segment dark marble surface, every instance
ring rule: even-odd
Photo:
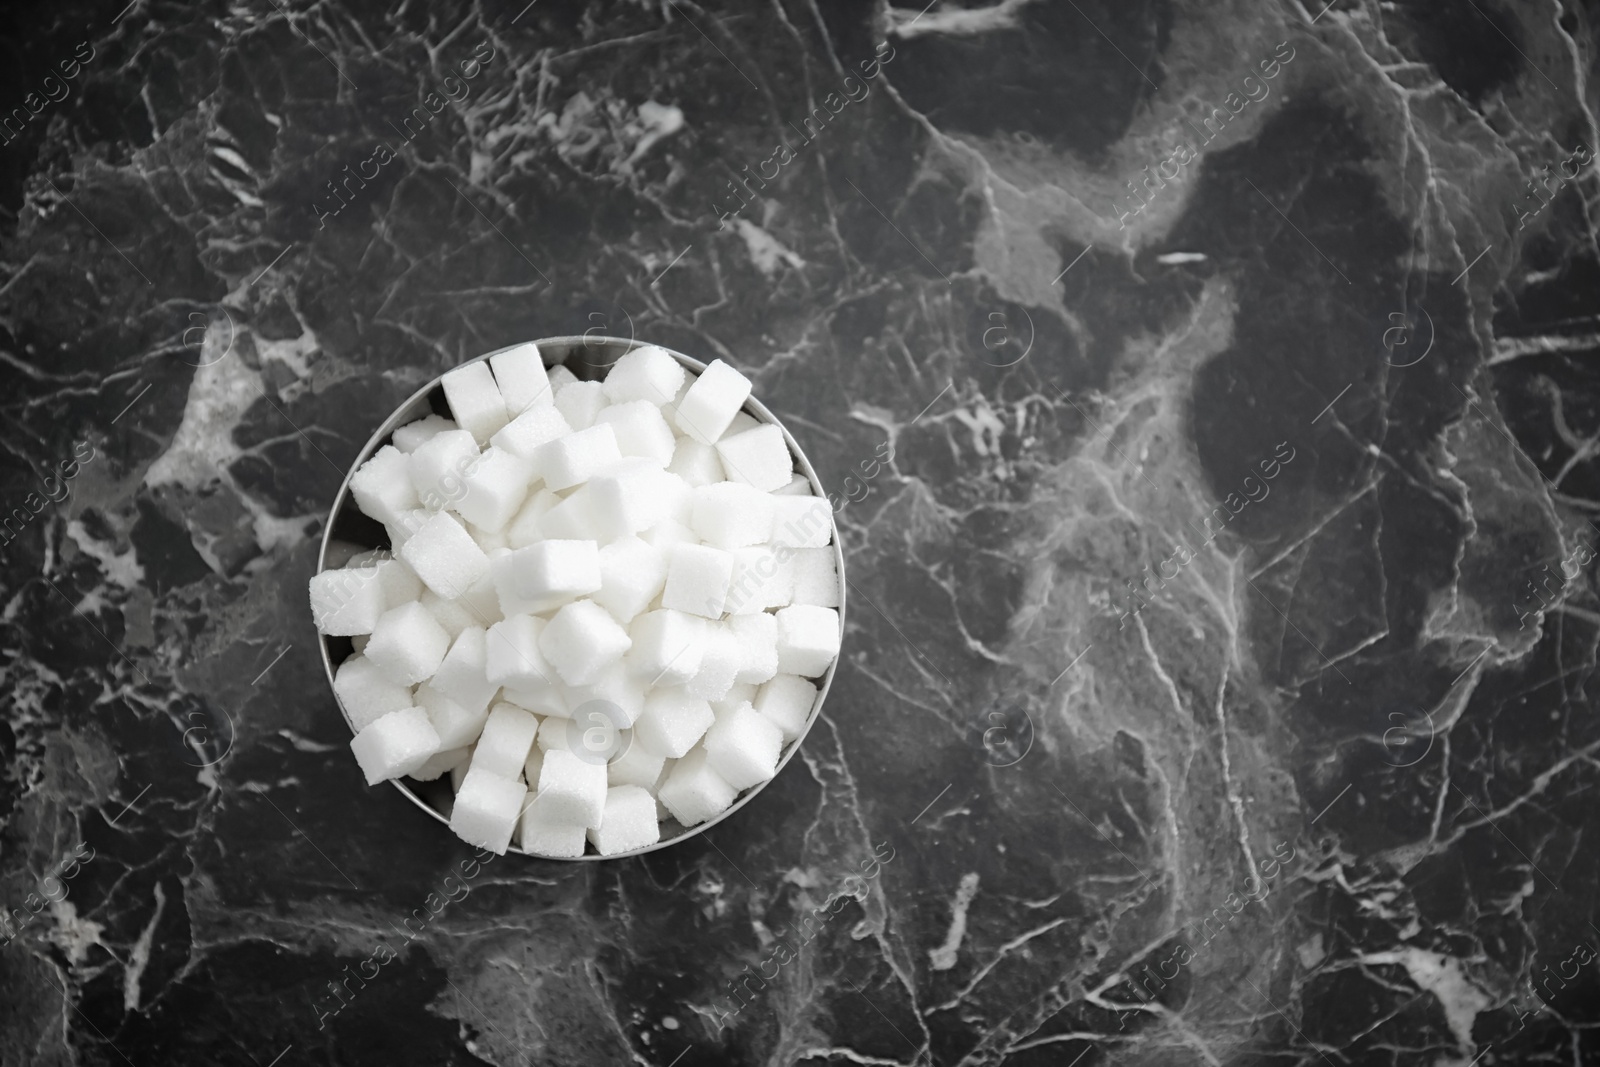
[[[1596,6],[1571,0],[1336,0],[1334,5],[1023,0],[910,9],[824,0],[750,5],[141,1],[8,7],[0,147],[0,504],[8,515],[0,577],[0,892],[10,913],[0,963],[0,1062],[9,1064],[1343,1064],[1600,1064],[1595,546],[1600,505],[1600,258],[1595,237]],[[853,610],[829,705],[798,759],[752,805],[707,835],[642,859],[576,866],[506,857],[485,864],[391,789],[363,787],[317,656],[305,590],[326,509],[355,450],[402,397],[455,362],[505,343],[587,330],[645,338],[742,367],[838,493]],[[887,440],[894,462],[861,478]]]

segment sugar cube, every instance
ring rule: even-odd
[[[530,475],[543,476],[535,461],[538,447],[571,433],[573,429],[553,403],[546,400],[532,404],[491,438],[492,445],[530,461]]]
[[[644,399],[612,404],[599,412],[595,420],[596,425],[603,423],[612,425],[621,455],[648,459],[658,467],[665,468],[674,456],[676,438],[657,405],[651,401]]]
[[[498,597],[489,568],[486,566],[480,578],[468,588],[467,592],[456,598],[454,602],[471,614],[475,623],[486,628],[501,619],[503,615],[499,608]],[[494,552],[495,558],[506,553],[510,549],[501,549]]]
[[[366,658],[396,682],[408,685],[424,680],[434,673],[448,650],[451,642],[448,634],[420,602],[412,601],[386,611],[377,621],[365,651]]]
[[[597,415],[605,407],[607,402],[601,383],[590,381],[577,381],[554,390],[554,403],[574,430],[581,430],[592,426]]]
[[[613,536],[611,529],[604,529],[596,516],[590,484],[583,484],[564,498],[560,498],[537,520],[541,537],[552,539],[581,540],[590,539],[607,543]]]
[[[444,374],[440,380],[447,402],[455,419],[462,429],[470,432],[479,445],[487,443],[492,435],[504,426],[509,418],[506,403],[487,362],[479,360],[458,367]]]
[[[418,507],[420,502],[414,485],[411,480],[408,456],[392,445],[385,445],[361,466],[350,479],[349,489],[361,512],[382,523],[388,523],[396,520],[400,512]]]
[[[670,546],[667,551],[668,571],[662,597],[664,607],[715,619],[721,616],[728,591],[733,565],[732,553],[710,546],[681,543]]]
[[[753,702],[758,692],[758,686],[751,683],[743,683],[735,682],[720,700],[712,701],[711,705],[714,715],[719,719],[735,710],[741,705]]]
[[[447,512],[437,512],[430,516],[400,548],[398,554],[428,587],[440,596],[451,599],[463,596],[488,574],[488,556],[476,543],[457,518]]]
[[[503,527],[495,530],[486,530],[471,522],[465,522],[465,526],[469,534],[482,550],[492,558],[497,550],[509,549],[509,542]]]
[[[362,654],[358,653],[347,658],[336,670],[334,684],[335,694],[348,716],[355,731],[360,731],[385,714],[413,706],[411,687],[390,680],[384,672]]]
[[[491,356],[488,361],[509,415],[514,418],[542,399],[547,401],[551,398],[549,378],[540,352],[536,344],[529,342]]]
[[[465,747],[437,752],[407,776],[419,781],[435,781],[449,772],[457,765],[467,760],[470,751]]]
[[[401,512],[394,522],[384,524],[393,551],[398,555],[404,545],[434,513],[421,507]]]
[[[694,488],[690,525],[705,542],[719,548],[736,548],[764,542],[771,534],[774,510],[774,499],[771,495],[739,482],[721,482]]]
[[[416,705],[425,711],[437,735],[441,749],[451,749],[464,747],[476,741],[483,729],[487,716],[487,708],[467,708],[429,684],[418,686],[415,696]]]
[[[539,779],[535,809],[543,809],[546,817],[554,821],[592,826],[598,824],[603,813],[607,786],[606,764],[588,762],[568,751],[556,749],[546,751]]]
[[[750,395],[751,383],[749,379],[722,360],[717,358],[690,385],[677,407],[676,422],[684,433],[705,444],[714,444],[727,428]]]
[[[583,685],[594,681],[601,671],[625,654],[632,644],[628,634],[604,608],[589,600],[581,600],[561,606],[539,637],[539,647],[550,664],[567,685]]]
[[[664,758],[644,745],[635,741],[624,746],[618,755],[612,758],[607,766],[608,785],[613,786],[629,784],[640,786],[653,792],[664,768]]]
[[[519,832],[519,845],[526,853],[551,858],[576,858],[584,854],[587,828],[580,822],[570,823],[552,819],[535,792],[527,792]]]
[[[501,855],[505,853],[522,811],[526,798],[527,788],[514,777],[500,776],[477,765],[469,767],[456,792],[450,822],[450,829],[467,843]]]
[[[311,577],[309,586],[310,600],[314,622],[318,631],[327,635],[348,636],[370,633],[380,616],[388,607],[384,588],[375,569],[358,566],[326,570]]]
[[[545,620],[529,614],[514,614],[488,628],[485,641],[485,674],[489,684],[520,690],[537,690],[548,687],[553,683],[552,670],[541,650],[541,639],[547,624]]]
[[[668,518],[660,521],[641,533],[640,537],[653,546],[665,552],[672,544],[683,543],[699,544],[699,538],[685,523],[675,519]]]
[[[491,561],[491,571],[502,611],[508,616],[518,613],[542,613],[600,589],[602,585],[601,555],[596,542],[591,540],[551,539],[537,542]]]
[[[546,536],[541,528],[543,517],[562,500],[547,488],[541,487],[530,495],[506,529],[507,545],[513,549],[524,548]]]
[[[686,370],[670,353],[656,345],[645,345],[631,350],[619,357],[608,371],[603,384],[607,395],[613,403],[643,400],[658,406],[672,402],[686,377]]]
[[[760,687],[753,703],[754,710],[779,728],[786,742],[796,739],[804,729],[814,707],[818,691],[817,687],[807,679],[791,674],[778,674]]]
[[[686,827],[697,825],[722,813],[733,803],[738,791],[708,765],[705,749],[696,749],[676,763],[658,789],[658,797],[661,803],[679,823]]]
[[[621,785],[608,788],[599,825],[589,828],[588,837],[602,856],[611,856],[656,844],[660,840],[659,824],[656,817],[655,798],[645,789],[636,785]]]
[[[773,678],[777,671],[777,620],[772,614],[758,613],[734,616],[726,622],[739,644],[739,664],[735,679],[736,683],[761,684]]]
[[[667,467],[668,471],[680,475],[691,487],[724,481],[725,477],[723,466],[715,446],[705,444],[685,435],[677,439],[673,455]]]
[[[523,503],[527,495],[531,469],[528,461],[510,452],[490,445],[482,454],[478,463],[465,480],[462,495],[454,510],[473,524],[487,531],[499,532],[507,525]]]
[[[464,429],[440,432],[408,456],[408,470],[423,507],[432,511],[453,507],[464,494],[465,480],[479,461],[480,449],[472,434]]]
[[[439,738],[429,722],[426,712],[419,708],[410,707],[387,713],[360,730],[351,741],[350,746],[369,786],[382,781],[407,775],[418,768],[439,750]]]
[[[562,687],[571,718],[587,729],[597,727],[616,733],[631,727],[641,713],[645,697],[646,680],[633,675],[624,663],[616,663],[600,672],[594,681],[586,685]]]
[[[707,731],[704,741],[707,762],[716,773],[736,789],[749,788],[774,777],[783,742],[781,730],[746,704],[716,721]]]
[[[796,473],[787,485],[773,491],[774,496],[798,495],[803,496],[815,496],[814,487],[810,481],[804,474]]]
[[[840,590],[833,547],[795,549],[790,564],[793,577],[791,604],[837,608],[840,600]]]
[[[566,366],[560,363],[547,367],[547,372],[553,392],[579,380],[573,372]]]
[[[706,618],[672,609],[660,609],[639,615],[628,627],[632,645],[629,654],[630,666],[651,686],[669,686],[682,684],[692,678],[698,671],[706,639]]]
[[[598,551],[599,588],[593,592],[592,599],[610,612],[619,623],[627,624],[643,611],[663,591],[667,572],[666,554],[637,537],[629,536],[617,540]]]
[[[549,687],[537,689],[520,689],[513,687],[508,687],[502,690],[502,698],[507,702],[514,704],[540,716],[569,717],[570,711],[563,688],[558,684],[553,684]]]
[[[535,450],[534,462],[550,489],[559,491],[582,483],[621,459],[613,428],[608,423],[596,426],[576,430],[567,436],[550,441]]]
[[[740,615],[760,613],[768,608],[785,606],[791,602],[794,581],[789,549],[773,549],[768,544],[733,549],[734,564],[724,610],[731,614]]]
[[[724,434],[715,445],[729,479],[746,483],[763,492],[769,492],[787,486],[793,475],[793,458],[779,426],[768,423],[735,433]]]
[[[472,757],[472,766],[513,780],[521,774],[539,728],[539,720],[531,713],[510,703],[502,702],[491,709],[484,723]]]
[[[743,659],[743,651],[740,641],[728,625],[713,622],[707,629],[707,639],[699,670],[684,686],[685,690],[695,696],[711,701],[722,699],[734,683]]]
[[[664,758],[679,758],[689,752],[715,721],[710,704],[677,687],[655,689],[646,695],[643,711],[633,728],[633,736],[636,742]]]
[[[636,533],[667,517],[669,502],[674,477],[644,459],[630,457],[595,475],[586,485],[598,535],[610,539]]]
[[[839,615],[835,609],[808,605],[796,605],[780,609],[776,614],[778,670],[810,678],[823,674],[838,654],[840,646]]]
[[[823,498],[811,496],[773,496],[774,515],[770,540],[773,545],[797,548],[825,546],[830,542],[832,535],[831,509]]]
[[[407,424],[395,430],[392,439],[393,446],[401,452],[408,454],[415,451],[419,446],[445,430],[454,430],[460,427],[452,420],[436,414],[431,414],[421,419]]]
[[[442,598],[430,589],[423,587],[420,594],[419,601],[454,640],[466,629],[477,624],[477,620],[462,602],[458,600]]]

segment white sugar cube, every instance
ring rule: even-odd
[[[423,587],[418,600],[454,640],[467,628],[477,625],[477,620],[460,600],[442,598],[431,590]]]
[[[452,644],[449,635],[420,603],[412,601],[386,611],[377,621],[365,651],[365,657],[397,683],[409,685],[430,678]]]
[[[379,618],[388,607],[384,588],[374,568],[348,567],[323,571],[311,577],[309,585],[310,603],[316,628],[324,635],[349,636],[370,633]]]
[[[498,550],[509,549],[509,542],[502,528],[493,530],[486,530],[471,522],[464,522],[469,534],[482,550],[492,558]]]
[[[770,608],[786,606],[791,601],[794,581],[789,549],[774,549],[766,544],[733,550],[734,564],[724,611],[736,615],[756,614]]]
[[[470,750],[464,747],[437,752],[416,769],[410,772],[408,776],[419,781],[435,781],[453,770],[457,765],[467,762]]]
[[[712,701],[711,705],[714,715],[719,719],[729,714],[744,704],[753,702],[758,692],[758,686],[750,683],[741,683],[735,682],[720,700]]]
[[[393,681],[363,654],[358,653],[349,657],[340,665],[335,674],[334,687],[337,698],[349,717],[354,730],[360,731],[385,714],[414,706],[411,687]]]
[[[398,554],[427,586],[440,596],[450,599],[463,597],[488,574],[488,555],[477,544],[455,516],[446,512],[437,512],[430,516],[398,550]]]
[[[734,548],[752,545],[766,541],[772,530],[774,499],[771,495],[739,482],[721,482],[694,488],[690,525],[705,542],[720,548]]]
[[[614,787],[620,785],[636,785],[654,791],[655,785],[660,778],[664,767],[664,758],[636,740],[630,739],[632,743],[625,746],[622,751],[607,764],[608,785]]]
[[[781,609],[776,613],[778,669],[785,673],[814,677],[823,674],[838,654],[840,646],[839,615],[835,609],[808,605],[797,605]]]
[[[481,454],[478,444],[471,433],[465,430],[452,430],[439,433],[408,455],[408,470],[422,505],[432,511],[453,507],[465,492],[465,480],[475,467]]]
[[[783,742],[781,729],[754,711],[750,705],[746,704],[715,722],[707,731],[704,744],[708,765],[735,789],[744,789],[769,780],[774,777]]]
[[[833,547],[795,549],[790,565],[793,576],[791,604],[837,608],[840,600],[839,582]]]
[[[559,498],[539,519],[538,528],[543,538],[570,540],[595,540],[599,542],[607,542],[613,538],[610,529],[604,529],[596,516],[590,485],[586,484],[569,493],[564,499]]]
[[[525,810],[521,817],[518,844],[526,853],[551,858],[575,858],[584,854],[587,828],[580,822],[570,823],[552,819],[534,792],[527,792],[524,805]]]
[[[736,413],[719,440],[738,434],[761,425],[759,421],[747,412],[742,410]]]
[[[763,492],[769,492],[786,486],[793,477],[793,459],[781,430],[775,424],[759,424],[753,428],[726,434],[718,440],[715,446],[729,479],[746,483]]]
[[[541,716],[570,717],[570,709],[567,703],[564,688],[557,683],[544,688],[521,689],[510,687],[501,690],[503,700]]]
[[[411,480],[408,456],[390,444],[381,448],[357,470],[350,480],[349,489],[361,512],[382,523],[394,522],[402,511],[417,508],[420,503],[414,484]]]
[[[504,617],[499,609],[498,595],[494,587],[490,571],[486,565],[483,575],[463,594],[453,601],[471,614],[475,624],[486,628]],[[495,557],[505,554],[510,549],[502,549],[495,552]]]
[[[685,523],[668,517],[654,524],[640,535],[646,542],[665,552],[671,545],[681,543],[699,544],[699,538]]]
[[[731,553],[709,546],[679,543],[667,549],[668,571],[662,597],[664,607],[715,619],[721,616],[728,591],[733,565]]]
[[[543,619],[527,614],[514,614],[488,628],[485,640],[485,672],[488,683],[510,689],[536,691],[553,684],[552,669],[540,649],[540,641],[547,624]]]
[[[654,689],[646,696],[643,711],[633,728],[634,741],[664,758],[679,758],[688,753],[707,731],[715,719],[709,702],[693,696],[680,687]]]
[[[411,707],[387,713],[360,730],[351,741],[350,746],[369,786],[382,781],[407,775],[418,768],[439,750],[439,739],[423,709]]]
[[[541,527],[545,514],[563,501],[556,494],[542,487],[530,495],[506,529],[507,545],[513,549],[524,548],[546,536]]]
[[[535,460],[538,447],[571,433],[573,429],[553,403],[547,400],[531,405],[491,438],[491,444],[531,462]],[[531,474],[543,477],[535,462],[530,469]]]
[[[621,455],[648,459],[658,467],[665,468],[672,460],[677,439],[656,404],[648,400],[635,400],[614,404],[600,411],[594,423],[612,425]]]
[[[363,561],[360,566],[374,574],[383,591],[386,610],[419,598],[424,588],[414,571],[403,561],[381,552],[371,554],[373,558]]]
[[[705,644],[707,623],[705,618],[672,609],[660,609],[639,615],[628,627],[632,645],[628,657],[632,669],[651,686],[668,686],[682,684],[692,678],[698,671]]]
[[[554,539],[539,541],[492,560],[491,571],[502,611],[506,614],[548,612],[579,597],[599,590],[602,585],[601,556],[596,542],[591,540]]]
[[[479,445],[487,443],[492,435],[503,427],[509,419],[506,403],[487,362],[480,360],[453,369],[442,376],[441,382],[447,402],[455,419],[462,429],[470,432]]]
[[[607,403],[601,382],[585,381],[577,381],[554,390],[554,403],[575,431],[592,427],[597,416]]]
[[[753,703],[754,709],[776,725],[784,735],[785,741],[793,740],[803,731],[816,703],[819,688],[807,679],[791,674],[778,674],[760,687]]]
[[[727,428],[750,395],[751,383],[749,379],[722,360],[717,358],[690,385],[677,406],[676,423],[685,434],[705,444],[714,444]]]
[[[658,406],[672,402],[686,379],[686,369],[669,353],[656,345],[645,345],[631,350],[618,358],[609,370],[603,384],[607,395],[613,403],[643,400]]]
[[[603,813],[607,786],[606,764],[588,762],[568,751],[558,749],[546,751],[539,779],[535,809],[542,809],[546,817],[552,821],[589,826],[598,824]]]
[[[628,536],[617,540],[598,551],[599,587],[593,594],[592,599],[606,609],[620,623],[627,624],[647,608],[664,587],[667,570],[666,554],[637,537]]]
[[[525,343],[503,352],[490,356],[488,360],[509,416],[515,418],[541,399],[548,401],[551,396],[549,379],[540,351],[535,343]]]
[[[708,765],[704,749],[696,749],[676,763],[659,787],[658,797],[662,804],[680,824],[686,827],[697,825],[722,813],[733,803],[738,791]]]
[[[398,555],[406,542],[419,530],[434,513],[421,507],[401,512],[394,522],[384,524],[393,551]]]
[[[724,481],[725,475],[721,460],[715,447],[686,436],[677,439],[673,456],[667,469],[683,478],[690,486],[698,486]]]
[[[670,521],[687,526],[692,516],[693,494],[694,487],[680,476],[663,470],[657,477],[662,496],[664,516],[651,526]]]
[[[462,748],[475,742],[481,733],[487,717],[487,708],[468,709],[427,683],[418,687],[415,697],[416,705],[424,709],[438,737],[442,749]]]
[[[562,681],[569,685],[585,685],[595,680],[603,669],[614,663],[629,650],[631,641],[627,633],[607,611],[592,601],[582,600],[561,606],[539,637],[539,648]]]
[[[526,787],[514,777],[501,776],[474,765],[467,770],[455,795],[450,821],[451,831],[468,843],[502,856],[506,851],[526,800]]]
[[[602,670],[593,682],[585,685],[562,687],[571,718],[585,729],[599,727],[614,734],[631,727],[643,710],[647,680],[636,676],[629,671],[625,662],[618,662]]]
[[[483,452],[479,462],[465,480],[463,493],[454,510],[475,525],[487,531],[499,532],[507,525],[523,503],[527,495],[531,468],[528,461],[507,451],[492,446]]]
[[[553,392],[558,391],[562,388],[579,380],[573,372],[566,366],[558,363],[547,368],[547,372]]]
[[[721,700],[734,683],[743,659],[743,651],[740,641],[728,625],[718,623],[708,624],[705,648],[697,674],[684,685],[685,690],[695,696],[711,701]]]
[[[773,678],[777,672],[777,619],[771,614],[759,613],[733,616],[727,624],[738,641],[740,650],[739,664],[735,679],[737,684],[761,684]]]
[[[588,829],[588,839],[602,855],[614,855],[655,844],[660,840],[659,825],[656,816],[655,798],[645,789],[636,785],[620,785],[608,789],[599,826]]]
[[[431,414],[423,418],[396,429],[391,442],[400,452],[409,454],[422,444],[443,431],[459,429],[459,425],[452,420],[436,414]]]
[[[630,457],[593,476],[586,485],[598,536],[611,539],[638,532],[667,517],[671,476],[645,459]]]
[[[557,491],[579,485],[617,462],[621,457],[612,427],[606,423],[576,431],[566,436],[549,442],[536,449],[534,462],[549,488]]]
[[[825,499],[812,496],[773,496],[774,515],[770,540],[773,545],[797,548],[826,546],[830,541],[832,536],[831,510]]]
[[[501,702],[491,709],[484,723],[472,757],[472,766],[506,778],[514,779],[521,774],[539,728],[539,721],[532,713],[509,703]]]

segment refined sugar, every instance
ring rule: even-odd
[[[508,419],[506,403],[487,362],[480,360],[457,367],[444,374],[441,381],[447,402],[455,419],[462,429],[470,432],[479,445],[487,443],[491,436],[505,425]]]
[[[710,704],[677,687],[655,689],[646,696],[643,712],[632,729],[635,742],[664,758],[679,758],[689,752],[713,723],[714,717]]]
[[[753,702],[758,692],[758,685],[750,683],[736,683],[732,685],[721,699],[711,702],[713,712],[718,720],[744,704]]]
[[[774,517],[770,540],[773,545],[798,548],[805,547],[822,547],[830,542],[832,533],[831,512],[827,502],[821,498],[810,496],[773,496]]]
[[[814,707],[818,690],[809,680],[792,674],[778,674],[760,687],[753,703],[754,710],[778,727],[786,742],[796,739],[804,729]]]
[[[426,712],[419,708],[409,707],[387,713],[360,730],[351,741],[350,746],[369,786],[382,781],[407,775],[418,768],[439,750],[439,738],[429,722]]]
[[[311,577],[309,585],[310,603],[316,628],[320,633],[338,636],[350,636],[370,633],[379,618],[388,607],[385,591],[374,568],[357,566],[323,571]]]
[[[579,380],[569,368],[561,364],[557,364],[547,368],[548,377],[551,385],[552,392],[556,391],[567,385],[574,383]]]
[[[741,433],[761,425],[759,421],[747,412],[741,410],[735,414],[719,440]]]
[[[766,544],[733,550],[734,564],[724,610],[730,614],[743,615],[759,613],[768,608],[785,606],[791,602],[794,578],[789,549],[775,550]]]
[[[396,429],[391,442],[400,452],[409,454],[422,444],[443,431],[459,429],[459,425],[452,420],[436,414],[431,414],[423,418]]]
[[[508,689],[537,691],[553,684],[552,670],[541,651],[540,645],[543,632],[547,627],[545,620],[529,614],[514,614],[491,626],[487,631],[485,670],[487,681],[496,686],[504,686]]]
[[[823,674],[838,654],[840,646],[839,617],[835,609],[808,605],[798,605],[780,609],[776,614],[778,670],[810,678]]]
[[[481,768],[502,777],[514,779],[521,774],[539,728],[539,721],[533,714],[510,703],[502,702],[491,709],[484,723],[472,757],[473,769]]]
[[[498,775],[475,765],[477,756],[475,752],[473,765],[468,769],[455,795],[450,822],[450,829],[469,844],[504,855],[521,815],[527,792],[526,787],[515,778]]]
[[[487,716],[486,708],[467,708],[429,684],[418,686],[415,696],[416,705],[424,709],[437,735],[441,749],[464,747],[476,741],[483,729]]]
[[[733,616],[727,624],[740,644],[739,664],[735,679],[736,683],[761,684],[773,678],[777,671],[777,619],[771,614],[759,613]]]
[[[790,562],[793,578],[791,604],[838,608],[840,590],[833,547],[796,549]]]
[[[504,617],[499,609],[498,596],[492,581],[492,575],[486,565],[484,572],[477,582],[472,585],[465,594],[455,599],[455,602],[472,615],[475,624],[486,628]],[[509,549],[496,550],[496,557],[505,554]]]
[[[535,740],[535,750],[539,752],[542,768],[542,753],[552,749],[566,750],[581,757],[585,754],[581,747],[581,740],[576,740],[573,734],[573,722],[570,718],[550,717],[540,721]]]
[[[378,620],[365,651],[366,658],[396,682],[408,685],[430,678],[452,644],[449,635],[419,602],[412,601],[386,611]]]
[[[773,491],[774,496],[797,495],[810,496],[814,495],[814,488],[808,478],[803,474],[795,473],[788,484]]]
[[[708,765],[704,749],[696,749],[675,764],[658,789],[658,797],[662,804],[680,824],[686,827],[697,825],[724,812],[734,801],[737,791]]]
[[[627,744],[607,765],[608,784],[613,787],[628,784],[640,786],[653,792],[664,768],[664,758],[634,739],[631,744]]]
[[[793,459],[781,430],[774,424],[759,424],[753,428],[726,434],[718,440],[715,446],[729,479],[746,483],[763,492],[769,492],[787,486],[793,475]]]
[[[658,475],[658,481],[662,492],[664,517],[651,525],[658,525],[662,522],[670,521],[686,526],[692,517],[693,491],[694,487],[679,475],[664,471]]]
[[[602,762],[588,762],[568,751],[558,749],[546,751],[539,779],[535,809],[542,809],[547,819],[563,823],[593,826],[599,822],[603,812],[607,787],[606,765]]]
[[[574,430],[581,430],[592,426],[597,415],[606,406],[607,402],[601,382],[576,381],[555,389],[553,402]]]
[[[569,823],[551,819],[544,805],[540,804],[537,793],[527,792],[525,809],[521,817],[518,842],[521,849],[530,854],[550,858],[577,858],[585,852],[586,828],[581,822]]]
[[[750,395],[751,383],[749,379],[719,358],[712,362],[690,385],[677,407],[676,422],[684,433],[705,444],[713,444],[721,436]]]
[[[596,542],[589,540],[553,539],[536,542],[492,561],[491,570],[502,611],[506,614],[548,612],[579,597],[602,588],[601,556]]]
[[[401,513],[394,522],[385,524],[385,529],[393,550],[397,555],[405,544],[434,513],[424,508],[408,509]]]
[[[391,557],[385,552],[369,561],[364,560],[361,566],[374,574],[384,594],[385,608],[389,609],[419,598],[423,590],[423,586],[413,570],[402,560]]]
[[[346,659],[335,672],[334,690],[355,731],[360,731],[385,714],[414,706],[410,687],[393,682],[373,663],[362,654],[358,653]]]
[[[466,522],[465,526],[469,534],[482,550],[492,558],[497,550],[509,549],[509,541],[502,528],[491,531],[483,529],[471,522]]]
[[[715,623],[708,626],[706,643],[699,670],[685,685],[685,690],[695,696],[711,701],[722,699],[734,683],[742,661],[742,648],[739,640],[728,625]]]
[[[424,587],[421,592],[419,600],[429,611],[454,641],[467,628],[476,625],[477,621],[460,600],[450,600],[440,597],[431,590]]]
[[[492,446],[483,452],[479,462],[465,481],[463,493],[455,509],[465,519],[484,530],[498,532],[509,523],[526,498],[530,479],[530,465],[528,461],[503,449]]]
[[[647,458],[658,467],[665,468],[674,456],[676,437],[655,403],[643,399],[614,404],[600,411],[594,423],[612,425],[621,455]]]
[[[569,685],[584,685],[596,680],[602,670],[616,661],[629,650],[631,641],[627,633],[606,610],[590,600],[580,600],[559,609],[540,635],[539,647],[562,681]]]
[[[608,371],[603,384],[607,395],[613,403],[643,400],[658,406],[672,402],[686,379],[686,370],[670,353],[656,345],[643,345],[620,356]]]
[[[419,781],[434,781],[451,771],[454,767],[468,759],[469,750],[464,747],[441,751],[428,758],[422,765],[410,772],[408,776]]]
[[[563,501],[548,489],[542,487],[531,494],[506,529],[507,545],[513,549],[524,548],[546,536],[541,527],[544,515]]]
[[[645,789],[636,785],[621,785],[609,788],[604,801],[603,812],[599,825],[588,829],[588,839],[603,856],[615,855],[655,844],[660,840],[659,824],[656,817],[655,798]]]
[[[427,586],[442,597],[453,599],[463,596],[488,575],[488,555],[477,544],[455,516],[446,512],[437,512],[430,516],[398,550],[398,554]]]
[[[525,343],[503,352],[490,356],[488,360],[508,414],[514,418],[541,399],[550,400],[550,383],[541,354],[535,343]]]
[[[454,640],[448,652],[428,683],[431,687],[468,711],[477,714],[484,713],[499,686],[487,679],[487,634],[484,628],[474,625],[464,628]]]
[[[433,511],[454,506],[464,493],[464,481],[479,461],[480,449],[472,434],[465,430],[452,430],[439,433],[412,452],[408,458],[409,473],[423,507]]]
[[[542,476],[535,461],[539,447],[568,434],[573,430],[559,410],[550,401],[541,401],[530,406],[491,438],[492,445],[530,461],[530,476]]]
[[[691,487],[723,481],[725,476],[721,460],[715,447],[686,436],[677,439],[673,455],[667,469],[683,478]]]
[[[546,688],[538,689],[521,689],[509,687],[502,690],[502,696],[505,701],[516,705],[541,716],[570,717],[570,711],[563,688],[557,684],[553,684]]]
[[[414,485],[410,479],[408,456],[390,444],[381,448],[356,471],[349,483],[350,491],[362,513],[382,523],[394,522],[402,511],[417,508],[420,502]]]
[[[573,433],[540,446],[535,452],[534,463],[550,489],[559,491],[582,483],[614,464],[621,458],[613,429],[608,423],[583,429],[576,429]]]
[[[659,521],[641,534],[642,539],[665,552],[672,544],[683,543],[699,544],[699,538],[686,523],[670,518]]]
[[[690,526],[708,544],[721,548],[734,548],[752,545],[766,541],[772,532],[774,498],[769,494],[739,482],[721,482],[694,488]]]
[[[707,731],[704,744],[708,764],[722,778],[736,789],[744,789],[769,780],[774,776],[783,741],[781,730],[746,704],[716,721]]]
[[[598,551],[599,587],[593,594],[592,599],[610,612],[619,623],[627,624],[643,611],[663,591],[667,570],[666,557],[662,552],[637,537],[630,536],[619,539]]]
[[[559,498],[538,520],[538,527],[542,537],[552,539],[610,541],[610,531],[603,530],[595,514],[591,486],[584,484],[563,499]]]
[[[673,477],[643,458],[630,457],[595,475],[586,485],[598,537],[612,539],[638,532],[665,518],[667,514]]]
[[[632,669],[651,686],[659,685],[670,686],[685,683],[698,672],[706,640],[707,620],[699,616],[672,609],[660,609],[643,614],[634,619],[629,628],[632,645],[628,658]]]
[[[668,571],[662,597],[664,607],[715,619],[721,616],[727,595],[733,564],[732,554],[710,546],[681,543],[670,546],[667,551]]]

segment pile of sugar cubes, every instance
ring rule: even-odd
[[[772,778],[784,749],[803,731],[840,644],[839,591],[830,508],[797,473],[782,431],[743,412],[752,383],[720,359],[696,377],[659,346],[636,347],[617,359],[602,381],[582,381],[561,364],[548,369],[536,345],[526,344],[450,371],[441,381],[452,419],[432,415],[401,427],[350,479],[358,509],[386,527],[391,550],[362,550],[310,579],[311,608],[320,633],[352,637],[355,652],[337,668],[334,689],[357,732],[350,746],[369,784],[403,776],[451,782],[450,827],[465,841],[503,854],[515,833],[522,850],[541,856],[613,855],[657,843],[666,818],[688,828],[721,814],[744,791]]]

